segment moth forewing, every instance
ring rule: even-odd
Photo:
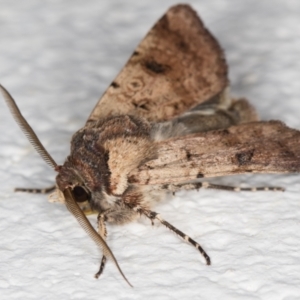
[[[257,122],[242,124],[224,129],[173,138],[157,143],[157,149],[158,157],[143,164],[129,174],[129,182],[140,185],[148,184],[151,185],[180,184],[188,181],[199,179],[206,177],[214,177],[232,175],[244,173],[291,173],[300,171],[300,131],[288,127],[279,121],[270,121],[268,122]]]
[[[211,33],[207,30],[195,11],[189,5],[177,5],[172,7],[162,16],[136,48],[128,62],[103,95],[89,117],[87,123],[112,115],[129,114],[142,117],[152,121],[159,122],[168,120],[221,93],[228,86],[227,71],[227,66],[222,49]]]

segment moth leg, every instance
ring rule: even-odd
[[[56,187],[54,184],[53,186],[46,188],[41,189],[27,188],[15,188],[14,191],[17,192],[22,192],[38,194],[45,194],[50,193],[54,191]]]
[[[261,186],[263,187],[253,187],[243,188],[234,186],[230,186],[215,184],[204,182],[203,181],[202,186],[203,188],[214,189],[225,190],[238,192],[241,191],[249,191],[253,192],[258,191],[285,191],[285,189],[281,187]]]
[[[156,186],[155,188],[167,190],[173,193],[174,193],[180,190],[191,190],[195,189],[198,190],[202,188],[209,189],[214,189],[232,191],[238,192],[241,191],[254,191],[252,192],[259,191],[284,191],[285,189],[281,187],[256,187],[242,188],[240,187],[223,185],[215,184],[207,182],[194,182],[196,183],[175,184],[167,184]]]
[[[196,248],[206,260],[206,264],[209,265],[211,264],[210,258],[204,250],[197,242],[181,231],[163,219],[162,219],[158,213],[151,211],[146,211],[142,210],[141,213],[143,214],[151,220],[152,223],[155,219],[157,220],[162,224],[179,236],[184,240]]]
[[[105,222],[105,218],[103,214],[99,214],[97,219],[98,223],[98,232],[101,237],[105,240],[106,240],[107,234],[106,226]],[[101,261],[100,265],[99,270],[95,275],[95,279],[96,277],[98,279],[103,272],[107,259],[105,255],[103,255]]]

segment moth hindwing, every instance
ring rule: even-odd
[[[56,178],[56,190],[51,198],[64,203],[83,228],[102,250],[103,254],[99,270],[95,276],[99,277],[103,271],[108,257],[114,262],[124,279],[130,284],[123,273],[114,255],[106,243],[107,232],[106,223],[125,224],[144,214],[151,222],[158,221],[195,247],[203,256],[207,264],[210,264],[210,258],[198,243],[163,219],[153,208],[156,202],[164,197],[169,192],[194,189],[207,188],[230,190],[251,190],[255,188],[240,188],[207,183],[199,180],[205,177],[213,177],[243,173],[277,173],[300,172],[300,132],[289,128],[279,121],[260,122],[254,108],[244,99],[231,99],[229,92],[226,61],[220,46],[190,6],[186,5],[178,5],[170,8],[154,26],[138,46],[123,69],[106,91],[93,110],[84,127],[74,134],[71,143],[71,151],[63,165],[57,165],[42,145],[31,128],[21,114],[9,93],[0,85],[2,93],[14,117],[37,151],[41,156],[58,174]],[[98,213],[97,232],[85,216],[89,211]],[[283,190],[276,187],[259,187],[255,190]]]

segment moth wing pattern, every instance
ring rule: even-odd
[[[201,103],[212,98],[222,92],[228,83],[226,62],[221,48],[216,40],[205,27],[195,11],[189,5],[177,5],[169,9],[154,26],[140,43],[127,63],[100,99],[87,120],[87,124],[102,118],[114,115],[128,114],[142,117],[153,122],[165,121],[177,116]]]
[[[151,185],[176,184],[194,180],[205,177],[214,177],[239,174],[244,173],[291,173],[300,171],[300,131],[288,127],[280,121],[269,121],[267,122],[253,122],[241,124],[220,130],[211,131],[189,135],[168,139],[157,143],[157,158],[149,161],[132,171],[129,175],[129,182],[139,185]],[[175,153],[173,149],[178,149]]]

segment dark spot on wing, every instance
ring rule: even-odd
[[[111,83],[111,86],[114,88],[118,88],[121,86],[119,84],[114,81]]]
[[[183,41],[180,41],[177,45],[180,50],[184,52],[185,52],[189,51],[189,47],[188,44]]]
[[[227,135],[231,133],[226,129],[223,129],[225,130],[220,131],[222,134]]]
[[[252,156],[253,158],[254,150],[252,149],[247,151],[243,151],[241,152],[236,154],[235,157],[237,161],[238,164],[241,165],[245,165],[251,162]]]
[[[173,106],[176,111],[180,108],[179,107],[177,103],[176,102]]]
[[[197,178],[203,178],[204,176],[204,174],[200,172],[197,174]]]
[[[144,63],[145,67],[152,72],[157,74],[161,74],[164,73],[170,69],[171,68],[167,65],[164,65],[159,63],[154,60],[149,60]]]
[[[191,158],[191,155],[190,151],[186,150],[186,156],[188,162]]]

